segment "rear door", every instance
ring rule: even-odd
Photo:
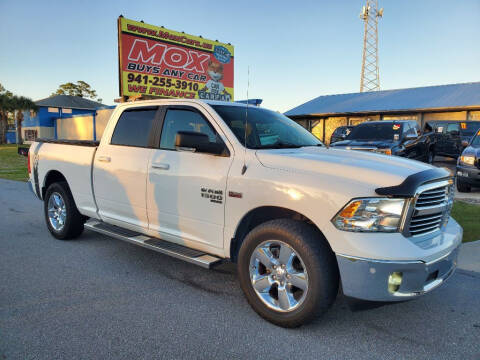
[[[96,154],[94,162],[93,181],[95,196],[100,215],[103,219],[121,226],[130,225],[146,229],[148,225],[148,221],[146,209],[146,187],[148,167],[148,162],[152,154],[157,133],[155,129],[160,112],[158,107],[140,107],[126,109],[120,116],[109,140],[101,143]]]
[[[233,157],[233,150],[218,126],[204,109],[198,105],[193,106],[169,106],[165,110],[159,146],[151,155],[148,171],[147,190],[147,206],[150,229],[157,233],[160,238],[196,248],[205,249],[212,246],[219,249],[223,249],[223,236],[225,195],[228,173]],[[178,131],[192,131],[206,134],[211,142],[227,144],[230,150],[223,155],[217,155],[187,151],[175,148],[175,138]]]

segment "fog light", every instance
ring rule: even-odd
[[[388,290],[390,293],[394,293],[397,292],[402,282],[402,276],[403,276],[402,272],[394,272],[390,274],[388,280]]]

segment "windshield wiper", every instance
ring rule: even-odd
[[[321,143],[317,143],[319,144],[304,145],[301,145],[301,147],[309,147],[313,146],[318,147],[324,147],[325,145]]]
[[[294,143],[277,142],[277,143],[266,145],[262,145],[254,148],[257,149],[277,149],[294,148],[298,148],[302,147],[302,145],[292,144]]]

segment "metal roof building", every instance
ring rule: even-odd
[[[455,84],[391,90],[321,96],[296,107],[286,112],[285,115],[295,120],[311,131],[322,140],[328,143],[331,135],[336,127],[344,125],[353,125],[370,120],[404,119],[417,120],[421,125],[430,120],[480,120],[480,81],[471,83]]]
[[[93,117],[99,110],[108,107],[98,102],[76,96],[64,95],[54,95],[34,102],[38,108],[36,111],[23,111],[22,131],[22,137],[26,142],[30,142],[34,140],[38,137],[49,138],[65,138],[63,134],[74,134],[79,139],[86,139],[95,138],[95,131],[96,126],[92,125],[93,121],[82,121],[75,117],[80,115]]]
[[[53,95],[53,96],[43,99],[34,102],[38,107],[51,107],[66,108],[88,110],[94,110],[107,106],[98,102],[81,97],[77,96],[63,95]]]

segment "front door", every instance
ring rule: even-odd
[[[445,153],[450,156],[457,157],[461,154],[461,144],[460,127],[459,123],[449,123],[446,128],[445,145]]]
[[[208,135],[210,141],[225,144],[224,135],[219,135],[219,128],[200,107],[188,106],[177,107],[167,107],[164,117],[159,148],[153,152],[149,163],[147,187],[147,207],[150,229],[157,233],[160,238],[182,244],[199,248],[212,247],[223,249],[223,236],[225,195],[228,171],[232,162],[233,155],[227,150],[221,155],[180,150],[175,147],[175,140],[177,132],[182,131],[200,132]]]
[[[416,132],[415,128],[411,126],[410,122],[405,122],[403,126],[403,145],[405,149],[405,157],[412,159],[415,159],[417,156],[417,152],[418,135]],[[413,138],[407,139],[406,136],[411,136],[415,137]]]

